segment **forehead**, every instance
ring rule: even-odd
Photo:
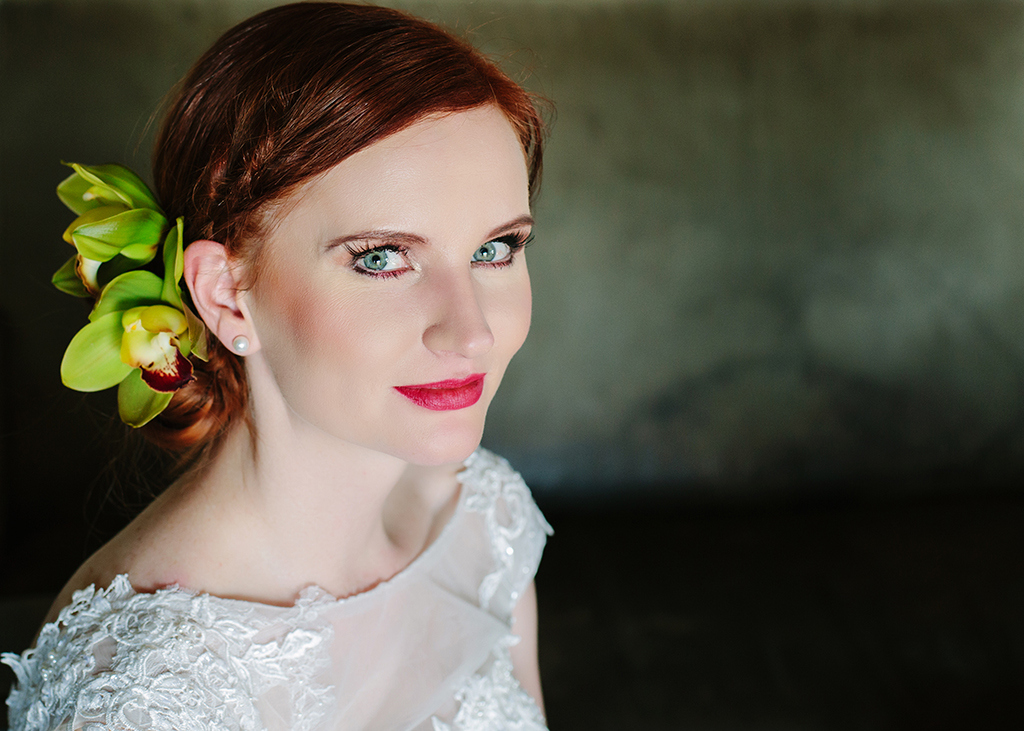
[[[371,230],[377,228],[400,229],[430,237],[454,226],[490,228],[529,212],[528,185],[525,158],[517,136],[501,110],[490,106],[452,114],[428,117],[356,153],[298,189],[280,224],[298,224],[318,237],[352,233],[343,229]]]

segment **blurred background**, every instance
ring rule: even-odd
[[[556,529],[539,574],[542,673],[552,729],[947,729],[1024,727],[1024,59],[1024,1],[951,0],[439,0],[393,3],[465,34],[556,107],[529,264],[535,291],[534,327],[491,410],[485,442],[520,468]],[[53,195],[66,161],[126,163],[147,177],[153,122],[165,93],[218,34],[271,3],[252,0],[0,0],[0,650],[24,650],[53,597],[81,561],[129,519],[166,469],[112,422],[113,394],[74,394],[59,385],[59,359],[86,312],[48,280],[71,252],[59,237],[72,217]]]

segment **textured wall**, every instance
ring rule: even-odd
[[[569,496],[629,483],[736,492],[885,477],[888,484],[949,467],[987,480],[1017,475],[1024,460],[1024,207],[1024,6],[1019,2],[484,3],[404,3],[469,35],[558,105],[530,263],[535,289],[535,327],[493,408],[485,442],[511,456],[538,488]],[[110,399],[64,392],[57,376],[62,349],[84,320],[75,302],[51,290],[47,279],[69,254],[59,235],[70,218],[52,195],[64,160],[119,161],[147,170],[147,123],[161,97],[217,33],[265,2],[0,1],[0,227],[3,468],[5,481],[32,481],[41,499],[61,503],[69,484],[79,488],[109,459],[100,446]],[[5,486],[6,500],[20,511],[26,503]]]

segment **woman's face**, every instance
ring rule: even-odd
[[[246,296],[261,349],[250,357],[265,358],[276,389],[296,422],[350,443],[390,454],[417,464],[439,464],[464,459],[480,442],[486,411],[509,362],[526,338],[531,316],[530,284],[522,245],[531,233],[525,158],[510,124],[496,107],[483,107],[459,113],[427,118],[368,147],[301,187],[286,203],[283,216],[267,238],[259,281]]]

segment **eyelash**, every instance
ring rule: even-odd
[[[371,253],[379,251],[388,251],[403,255],[407,254],[408,248],[403,246],[390,245],[380,246],[366,246],[360,249],[357,249],[349,245],[345,245],[351,257],[351,267],[357,273],[369,277],[382,279],[387,278],[396,277],[403,273],[407,269],[403,269],[392,271],[383,271],[375,272],[360,268],[356,265],[361,259]]]
[[[507,260],[496,262],[479,262],[477,263],[496,268],[505,267],[511,265],[514,261],[517,253],[534,241],[534,233],[526,234],[522,232],[517,232],[496,238],[486,243],[495,242],[503,243],[509,247],[510,252]]]
[[[357,266],[359,260],[371,253],[378,251],[391,251],[403,256],[408,252],[408,247],[395,245],[373,246],[366,246],[360,249],[346,244],[346,248],[351,258],[351,265],[353,270],[362,275],[379,279],[396,277],[404,273],[408,269],[403,269],[392,271],[370,271]],[[533,233],[528,234],[517,232],[492,239],[485,243],[499,242],[508,246],[510,250],[507,260],[496,262],[474,262],[481,265],[492,268],[499,268],[508,266],[512,264],[517,253],[534,241]]]

